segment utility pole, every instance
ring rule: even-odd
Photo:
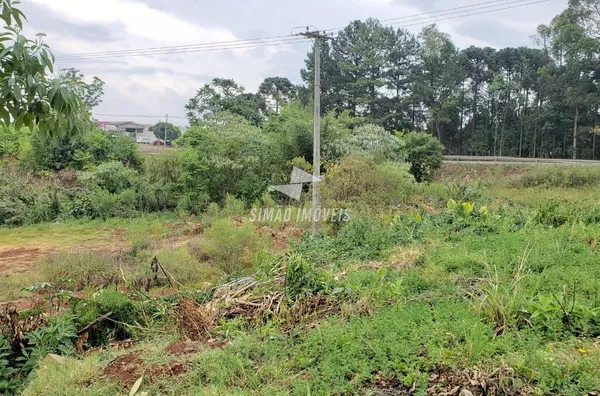
[[[314,92],[314,132],[313,155],[313,172],[312,195],[312,234],[315,235],[317,231],[317,224],[319,219],[315,217],[319,209],[320,194],[319,187],[321,160],[320,156],[321,152],[320,143],[320,128],[321,108],[320,104],[321,88],[321,61],[320,40],[330,40],[333,38],[318,31],[310,32],[300,33],[301,36],[314,39],[314,57],[315,63]]]
[[[165,149],[167,145],[167,141],[168,123],[168,119],[169,115],[167,113],[166,116],[165,130],[164,137],[164,145]]]

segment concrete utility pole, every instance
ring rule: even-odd
[[[167,113],[166,115],[166,122],[165,126],[164,141],[164,147],[168,146],[167,145],[167,141],[168,123],[168,119],[169,115]]]
[[[320,106],[321,86],[321,67],[320,40],[330,40],[333,38],[317,31],[301,33],[299,34],[305,37],[315,39],[314,52],[315,65],[314,90],[314,133],[313,156],[312,210],[312,234],[315,235],[317,231],[317,225],[319,218],[314,218],[319,208],[320,193],[319,189],[320,171],[321,161],[320,156],[321,152],[320,145],[320,126],[321,110]]]

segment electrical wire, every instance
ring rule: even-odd
[[[438,10],[425,13],[416,14],[393,18],[385,19],[378,19],[381,23],[400,20],[411,19],[415,18],[422,19],[417,17],[424,17],[435,14],[444,13],[448,11],[464,10],[460,12],[465,12],[474,11],[476,7],[495,3],[499,3],[492,6],[500,6],[516,2],[523,2],[529,0],[519,0],[508,2],[505,0],[492,0],[488,1],[459,7],[454,7],[443,9]],[[324,30],[324,32],[337,31],[345,28],[346,26],[332,28]]]
[[[94,116],[103,117],[108,117],[129,118],[165,118],[166,116],[165,114],[156,116],[150,115],[127,115],[111,114],[107,114],[93,113]],[[174,119],[186,119],[187,121],[187,117],[177,116],[173,116],[169,115],[168,117]]]
[[[150,56],[168,54],[192,53],[255,48],[276,45],[290,44],[309,40],[305,38],[299,39],[292,35],[283,35],[258,38],[186,45],[160,47],[114,51],[94,52],[75,54],[67,54],[55,57],[57,60],[64,61],[102,59],[138,56]],[[449,8],[425,13],[381,20],[383,22],[406,20],[410,19],[410,23],[400,27],[400,28],[432,23],[436,22],[520,7],[550,1],[544,0],[535,2],[525,3],[530,0],[514,0],[507,2],[503,0],[493,0],[465,6]],[[341,31],[343,27],[323,30],[327,32]],[[406,22],[394,22],[383,26],[395,26]],[[499,7],[516,3],[524,3],[507,7]]]
[[[233,45],[250,44],[253,42],[264,42],[293,37],[293,35],[283,35],[277,36],[236,40],[204,43],[197,44],[183,45],[159,47],[155,47],[140,49],[121,50],[113,51],[95,52],[72,54],[57,55],[57,58],[62,58],[76,56],[112,55],[135,53],[142,52],[151,52],[165,50],[188,49],[200,49],[206,47],[222,46]]]
[[[240,44],[225,46],[195,49],[186,49],[166,50],[151,52],[147,52],[110,55],[86,56],[57,57],[56,61],[91,60],[96,59],[110,59],[128,57],[164,55],[175,54],[207,52],[242,49],[257,48],[269,46],[285,45],[309,41],[308,39],[304,38],[293,37],[288,39],[254,44]]]
[[[523,4],[519,4],[508,7],[495,8],[490,10],[463,14],[455,16],[442,18],[437,18],[433,21],[429,21],[419,22],[402,25],[402,23],[398,22],[385,25],[383,26],[395,26],[399,28],[403,28],[420,25],[427,24],[448,20],[483,14],[490,13],[497,11],[512,9],[537,4],[544,3],[552,0],[540,0],[538,1],[525,3]],[[442,15],[440,16],[452,15],[451,14]],[[530,1],[526,0],[524,1]]]

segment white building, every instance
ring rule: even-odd
[[[99,121],[95,123],[99,128],[105,131],[113,131],[125,134],[133,139],[142,138],[148,138],[152,142],[157,140],[154,134],[150,129],[153,125],[136,123],[131,121],[123,122]]]

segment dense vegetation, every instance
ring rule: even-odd
[[[444,145],[448,154],[598,159],[600,155],[598,146],[600,95],[600,50],[597,3],[593,0],[570,0],[568,9],[553,19],[549,25],[540,25],[533,34],[537,48],[457,48],[449,35],[439,31],[435,25],[425,27],[417,37],[406,30],[385,26],[376,19],[352,22],[332,40],[324,43],[321,50],[322,74],[322,114],[348,112],[351,117],[360,117],[389,131],[414,130],[426,131],[439,139]],[[228,110],[242,116],[258,126],[270,112],[278,112],[281,106],[296,97],[304,104],[311,102],[314,61],[313,54],[309,53],[302,76],[307,86],[292,88],[288,79],[268,78],[256,94],[248,93],[232,80],[217,79],[203,87],[187,106],[190,123],[194,124],[207,112]]]
[[[135,380],[144,375],[142,390],[153,393],[208,394],[354,394],[415,391],[424,394],[429,387],[448,392],[456,386],[482,395],[482,389],[505,394],[584,394],[598,389],[598,302],[597,265],[600,206],[596,198],[598,170],[587,168],[549,166],[477,168],[461,165],[446,166],[429,186],[389,176],[395,174],[364,157],[352,156],[341,161],[324,185],[324,200],[352,208],[353,218],[345,224],[328,223],[316,237],[302,236],[281,254],[274,251],[271,236],[295,224],[275,224],[265,234],[263,226],[239,220],[247,211],[243,202],[228,197],[222,209],[212,207],[197,218],[205,232],[190,246],[156,248],[144,234],[153,221],[130,222],[132,249],[121,254],[66,254],[40,263],[39,274],[28,279],[40,282],[27,290],[70,307],[21,340],[27,360],[16,360],[10,345],[4,341],[4,387],[22,389],[19,378],[36,367],[24,394],[115,394],[129,391]],[[174,295],[150,297],[143,292],[143,280],[155,276],[147,264],[155,254],[171,280],[187,285]],[[97,352],[78,361],[82,349],[130,338],[146,340],[132,351]],[[199,342],[184,344],[198,352],[187,355],[164,355],[180,333]],[[120,367],[134,379],[109,374],[115,362],[140,357],[135,365]],[[48,351],[72,357],[64,362],[43,358]],[[44,305],[22,314],[24,318],[35,319]],[[202,345],[225,342],[223,349],[202,349]],[[186,367],[175,374],[160,371],[162,367]],[[61,378],[56,388],[48,378]],[[87,329],[83,345],[79,329]],[[95,321],[110,313],[111,320]],[[367,166],[368,172],[352,172]]]
[[[308,184],[298,203],[268,189],[271,185],[289,184],[292,168],[312,171],[312,115],[305,89],[280,78],[267,78],[255,95],[230,80],[217,79],[203,87],[187,106],[192,125],[183,136],[168,124],[155,125],[154,132],[176,145],[143,157],[128,136],[87,129],[88,111],[102,99],[101,79],[86,85],[77,70],[69,70],[57,81],[45,80],[50,54],[41,42],[33,71],[12,72],[1,110],[10,112],[0,126],[0,299],[0,345],[0,394],[48,395],[181,394],[221,395],[440,394],[595,394],[600,388],[600,311],[598,299],[600,212],[598,167],[441,165],[444,144],[449,152],[493,153],[490,142],[498,154],[549,155],[556,146],[555,133],[568,121],[581,128],[594,126],[597,71],[589,61],[597,58],[597,10],[593,1],[572,0],[569,9],[538,33],[547,42],[543,50],[481,50],[473,48],[460,52],[434,27],[427,27],[418,38],[383,27],[375,20],[351,23],[324,53],[325,107],[322,123],[322,206],[340,211],[321,223],[313,236],[307,230],[309,223],[294,216],[311,204]],[[8,0],[0,1],[2,19],[9,25],[23,16]],[[0,42],[12,68],[25,39],[16,38],[13,48]],[[24,99],[21,82],[31,85],[32,72],[40,89]],[[280,214],[255,222],[256,209]],[[566,99],[557,93],[562,84],[569,84]],[[36,106],[48,98],[54,108]],[[583,134],[571,147],[585,141]]]

